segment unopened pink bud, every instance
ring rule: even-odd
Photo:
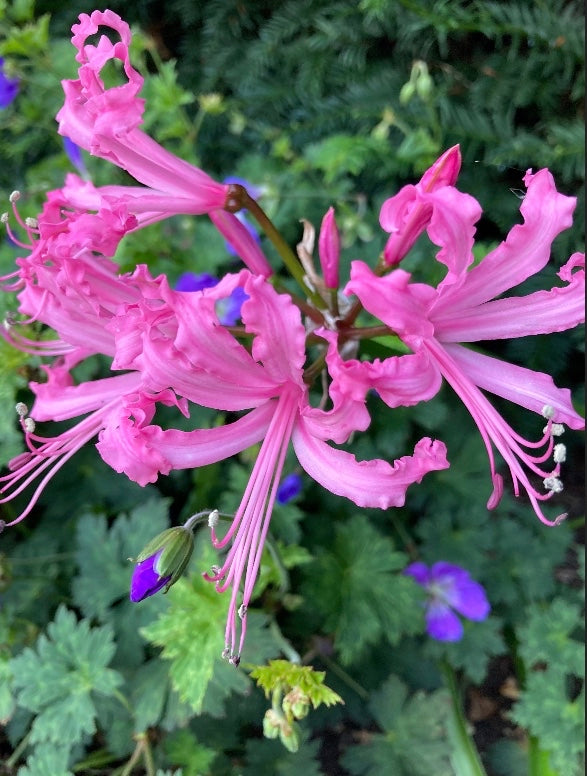
[[[334,213],[334,208],[330,207],[322,220],[318,244],[319,256],[326,288],[334,289],[338,288],[339,282],[340,236],[336,223]]]

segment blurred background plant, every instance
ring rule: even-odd
[[[305,774],[577,776],[583,771],[582,548],[578,539],[583,505],[579,440],[568,434],[569,461],[559,502],[572,518],[555,530],[538,524],[529,505],[506,497],[492,514],[484,506],[490,490],[484,451],[470,419],[446,388],[431,402],[411,409],[383,410],[373,401],[371,433],[354,448],[358,457],[395,457],[424,432],[446,440],[452,466],[409,491],[405,509],[363,513],[306,480],[294,499],[275,508],[270,549],[262,566],[241,671],[219,660],[227,601],[201,580],[200,571],[212,562],[207,534],[199,535],[187,575],[165,596],[133,605],[128,601],[129,561],[157,533],[207,506],[233,512],[251,467],[248,455],[192,472],[176,472],[144,490],[107,468],[92,447],[82,450],[52,482],[32,517],[2,537],[0,552],[0,745],[6,774],[184,774]],[[145,78],[145,128],[166,147],[220,179],[238,175],[261,187],[264,207],[292,246],[301,238],[301,217],[318,226],[326,209],[334,204],[343,241],[343,265],[358,257],[374,262],[385,242],[377,218],[382,201],[416,178],[447,147],[460,142],[465,163],[457,186],[476,197],[484,208],[476,249],[482,257],[518,219],[524,170],[549,166],[561,191],[579,197],[574,227],[555,241],[554,262],[524,289],[548,288],[559,265],[582,245],[584,204],[583,17],[579,3],[393,0],[137,1],[108,4],[134,26],[133,58]],[[74,157],[57,133],[54,117],[63,100],[59,81],[77,72],[68,32],[80,12],[92,12],[94,2],[0,1],[0,194],[21,189],[23,215],[36,215],[46,191],[61,186],[65,172],[77,169],[98,184],[124,182],[124,174],[98,159]],[[125,237],[116,258],[125,270],[142,261],[175,281],[183,272],[220,274],[236,266],[222,239],[206,220],[181,216]],[[425,636],[421,589],[401,572],[412,561],[458,563],[486,588],[493,612],[483,623],[466,622],[462,641],[442,644]],[[491,345],[494,353],[551,375],[582,400],[582,334],[576,332]],[[291,728],[275,723],[275,740],[262,737],[268,696],[279,714],[281,693],[297,690],[279,671],[256,670],[262,689],[249,677],[253,666],[279,657],[316,668]],[[5,407],[31,399],[26,386],[40,364],[0,342],[0,396]],[[404,266],[428,282],[435,282],[430,243],[419,240]],[[21,451],[21,436],[11,410],[0,416],[2,462]],[[9,270],[20,251],[5,238],[0,247],[0,275]],[[195,407],[192,422],[214,424],[213,413]],[[517,427],[532,437],[534,419],[515,417]],[[14,306],[14,299],[1,295],[0,313]]]

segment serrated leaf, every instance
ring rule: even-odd
[[[218,594],[213,585],[197,574],[190,580],[180,579],[168,592],[169,608],[152,624],[141,630],[142,635],[151,642],[163,648],[162,657],[172,662],[169,672],[172,684],[183,701],[188,702],[196,713],[201,712],[204,696],[213,671],[215,661],[221,653],[224,646],[224,628],[229,602],[229,595]],[[201,569],[209,569],[216,561],[216,557],[209,545],[203,542],[196,542],[198,565]]]
[[[128,515],[119,515],[109,530],[105,517],[88,514],[82,515],[78,522],[76,538],[76,559],[80,572],[72,583],[74,600],[86,617],[96,617],[102,621],[108,618],[111,604],[121,598],[128,598],[129,581],[132,574],[132,565],[128,559],[137,555],[150,539],[168,527],[167,511],[169,501],[164,499],[151,499],[136,508]]]
[[[349,748],[342,758],[342,763],[352,774],[370,776],[431,776],[454,776],[450,761],[450,747],[445,727],[445,721],[449,712],[450,699],[446,691],[440,690],[429,694],[419,691],[408,698],[407,688],[397,676],[391,676],[373,696],[368,706],[384,733],[372,735],[366,744]]]
[[[284,693],[295,687],[307,695],[315,709],[322,704],[328,706],[338,703],[344,703],[339,695],[324,684],[325,672],[321,671],[315,671],[312,666],[301,666],[285,660],[271,660],[267,666],[256,666],[251,670],[250,675],[265,692],[266,697],[270,697],[271,693],[278,688]]]
[[[69,748],[65,746],[61,746],[53,744],[44,743],[38,745],[33,752],[28,758],[25,765],[18,769],[17,776],[74,776],[73,772],[67,768],[69,756]]]
[[[143,732],[148,728],[157,724],[161,718],[170,687],[168,672],[168,665],[159,659],[152,659],[141,665],[132,678],[132,691],[131,702],[133,710],[135,732]]]
[[[200,776],[205,773],[209,773],[210,766],[216,757],[216,752],[200,743],[192,733],[186,730],[178,730],[165,741],[165,751],[170,761],[174,764],[182,766],[182,775],[187,776]]]
[[[406,554],[395,551],[391,540],[381,535],[370,523],[366,517],[356,515],[345,525],[337,526],[332,551],[325,551],[317,561],[306,586],[306,595],[312,598],[324,615],[324,630],[333,632],[341,660],[347,664],[358,658],[367,646],[375,643],[384,637],[394,644],[405,634],[420,632],[423,626],[423,618],[419,592],[411,580],[400,573],[408,561]]]
[[[533,672],[528,676],[524,692],[510,713],[513,720],[518,724],[524,727],[539,740],[541,749],[549,752],[551,764],[555,771],[566,776],[579,776],[583,774],[585,746],[584,739],[585,717],[585,699],[583,691],[571,701],[568,697],[564,674],[558,671],[547,670],[542,672]]]
[[[455,669],[462,669],[470,680],[477,684],[481,683],[486,674],[488,662],[491,657],[505,653],[507,649],[501,632],[503,623],[497,618],[492,616],[481,622],[474,622],[463,620],[464,630],[462,638],[456,642],[439,642],[432,639],[428,640],[424,648],[424,655],[436,661],[445,658]]]
[[[584,644],[573,638],[573,633],[584,625],[579,608],[562,598],[557,598],[547,605],[534,604],[528,607],[526,624],[519,629],[519,653],[529,670],[534,664],[544,662],[552,668],[581,677],[585,677]]]
[[[111,629],[107,626],[91,629],[88,619],[78,622],[74,614],[62,606],[57,611],[54,621],[47,626],[47,636],[41,634],[34,648],[28,648],[11,660],[11,665],[18,704],[36,714],[31,731],[30,743],[47,742],[59,744],[66,740],[71,746],[80,741],[85,734],[93,734],[96,728],[95,723],[96,711],[92,695],[98,693],[108,696],[113,694],[123,680],[119,673],[107,667],[115,650]]]

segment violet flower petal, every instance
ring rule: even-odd
[[[161,549],[159,552],[141,562],[136,564],[132,577],[130,587],[130,599],[133,603],[141,601],[145,598],[153,595],[163,588],[172,576],[160,577],[154,568],[162,551]]]
[[[463,634],[463,626],[459,618],[452,610],[449,605],[439,601],[432,601],[427,607],[425,616],[427,629],[427,633],[433,638],[440,641],[456,641],[460,640]]]

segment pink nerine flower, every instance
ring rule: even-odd
[[[268,261],[245,227],[234,214],[223,210],[230,200],[230,184],[219,184],[203,171],[170,153],[137,127],[142,121],[144,102],[139,96],[144,80],[131,64],[129,54],[131,38],[129,25],[111,10],[80,15],[78,24],[73,26],[72,42],[78,51],[76,58],[80,65],[77,79],[62,81],[66,101],[57,115],[60,133],[92,154],[108,160],[125,170],[145,187],[108,186],[86,191],[94,200],[86,202],[84,206],[98,210],[104,197],[111,204],[124,205],[137,219],[137,227],[176,214],[209,214],[217,227],[253,272],[267,276],[272,273]],[[101,77],[101,71],[110,60],[120,60],[127,82],[106,89]],[[120,39],[114,43],[105,35],[101,35],[97,45],[86,44],[88,37],[108,28],[116,32]]]
[[[571,225],[575,200],[557,192],[551,175],[546,169],[524,177],[527,193],[520,208],[525,222],[512,228],[506,240],[471,269],[474,225],[481,210],[473,198],[448,187],[443,188],[441,204],[431,199],[427,233],[440,248],[436,258],[447,266],[447,274],[437,288],[412,282],[409,273],[399,269],[379,278],[363,262],[353,262],[347,293],[355,293],[365,308],[389,326],[416,353],[425,353],[463,401],[480,430],[489,457],[494,488],[488,507],[496,507],[504,486],[494,464],[493,445],[509,466],[516,496],[521,486],[528,494],[538,517],[549,526],[560,521],[564,515],[551,522],[545,517],[539,504],[563,488],[559,478],[560,464],[564,459],[564,445],[554,445],[553,436],[560,434],[564,423],[574,429],[584,428],[584,420],[573,410],[569,390],[556,388],[550,376],[504,362],[469,349],[457,343],[510,338],[567,330],[584,321],[584,254],[574,254],[558,274],[566,285],[520,297],[494,298],[540,271],[549,260],[551,243],[558,234]],[[548,420],[542,439],[532,443],[519,436],[493,407],[480,389],[488,391],[545,416]],[[547,493],[538,491],[530,482],[527,469],[543,479]]]
[[[102,456],[112,467],[144,485],[172,469],[199,467],[229,457],[255,443],[263,441],[247,487],[229,531],[220,539],[212,526],[212,539],[218,549],[231,546],[221,567],[207,576],[220,590],[232,589],[226,632],[226,655],[238,663],[246,629],[246,617],[290,439],[300,464],[311,477],[333,493],[344,496],[360,506],[384,508],[403,505],[407,487],[429,471],[447,468],[444,444],[426,438],[417,443],[413,456],[403,456],[392,465],[382,460],[358,461],[349,452],[329,446],[328,441],[343,444],[352,432],[365,430],[370,422],[365,403],[366,384],[358,387],[345,371],[333,332],[318,331],[326,340],[332,410],[312,408],[303,375],[306,335],[299,311],[288,296],[278,294],[264,279],[243,270],[195,296],[171,290],[160,278],[144,290],[145,297],[159,294],[164,304],[157,310],[135,308],[111,323],[116,329],[118,368],[139,369],[146,386],[156,394],[169,388],[194,403],[222,410],[249,410],[248,414],[225,426],[191,431],[165,430],[151,423],[154,414],[130,402],[120,408],[119,423],[111,424],[101,433],[98,448]],[[393,378],[386,387],[399,403],[410,403],[432,396],[439,383],[431,379],[426,355],[396,357]],[[230,332],[219,325],[215,304],[241,286],[248,297],[240,309],[245,330],[253,339],[250,353]],[[166,320],[164,309],[172,314]]]

